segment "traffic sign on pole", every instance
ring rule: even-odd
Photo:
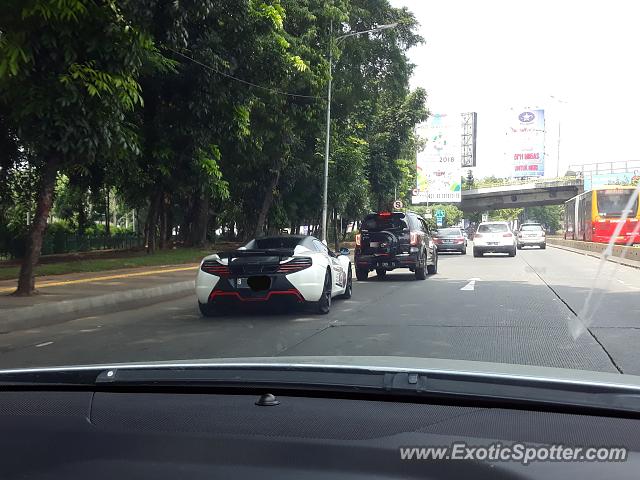
[[[393,202],[393,206],[394,210],[399,210],[403,208],[403,204],[401,200],[396,200]]]

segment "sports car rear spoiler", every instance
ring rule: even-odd
[[[258,249],[236,250],[219,252],[218,254],[220,258],[226,258],[231,259],[235,258],[256,257],[266,256],[273,257],[279,257],[280,260],[294,256],[294,249],[282,248],[277,249]]]

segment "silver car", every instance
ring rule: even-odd
[[[525,246],[537,246],[542,249],[546,249],[546,235],[544,229],[540,223],[525,223],[520,226],[517,235],[517,248],[521,249]]]

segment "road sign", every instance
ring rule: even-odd
[[[442,227],[443,225],[443,217],[436,217],[436,224],[438,227]]]
[[[487,222],[488,220],[488,214],[482,214],[482,222]]]
[[[437,210],[436,210],[435,214],[436,218],[444,218],[445,216],[445,211],[441,209]]]
[[[431,208],[426,208],[425,211],[425,215],[432,215],[432,213],[433,213]]]
[[[403,204],[401,200],[396,200],[393,202],[393,206],[394,210],[399,210],[403,208]]]

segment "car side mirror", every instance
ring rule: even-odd
[[[340,255],[346,255],[348,256],[350,252],[348,248],[344,247],[339,250]]]

